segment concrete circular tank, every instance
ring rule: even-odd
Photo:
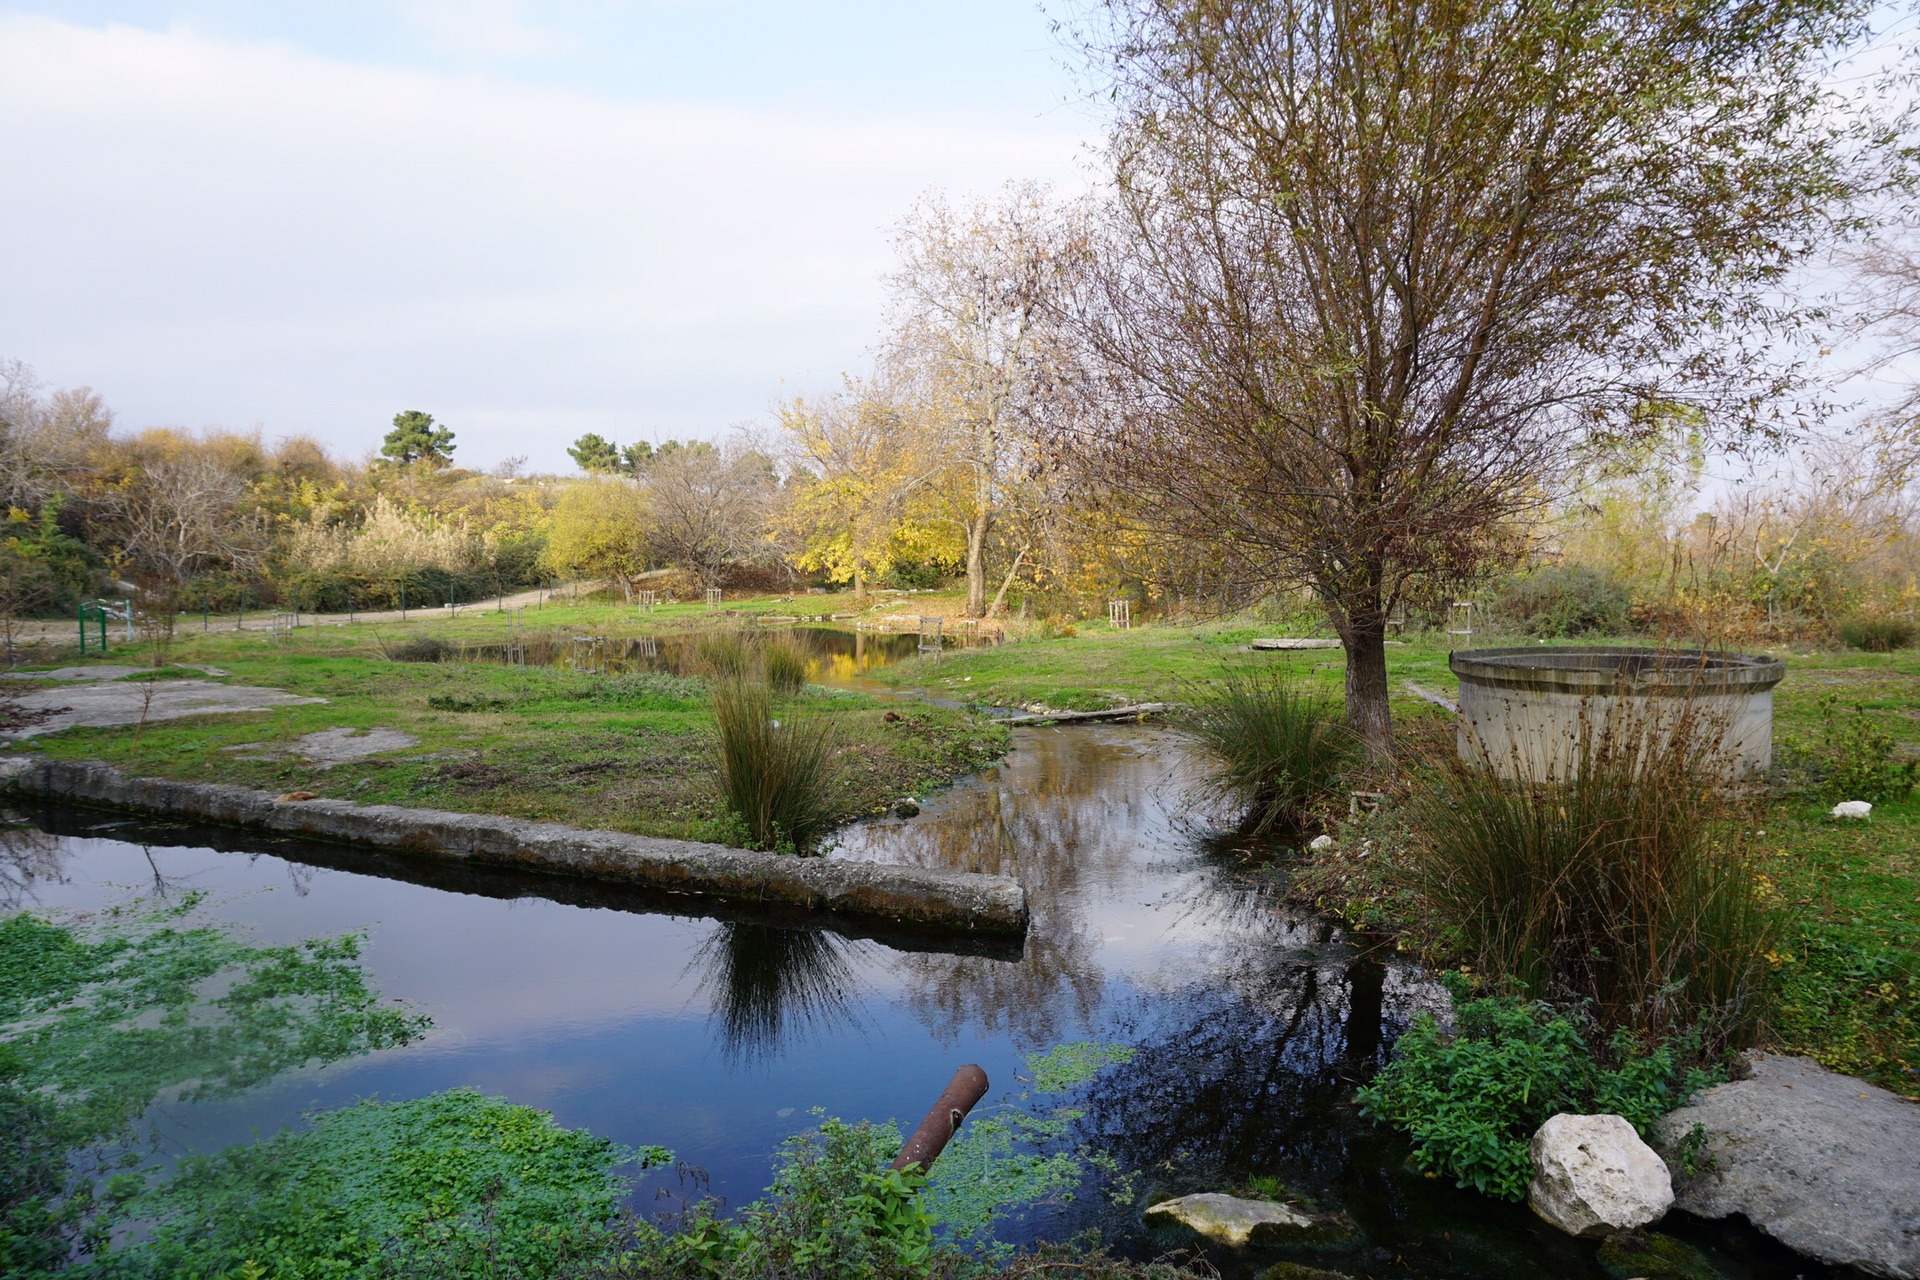
[[[1703,712],[1723,731],[1720,749],[1734,776],[1749,776],[1770,767],[1772,750],[1772,690],[1785,675],[1784,662],[1774,658],[1714,651],[1605,646],[1531,647],[1456,651],[1448,663],[1460,680],[1458,747],[1463,760],[1486,762],[1503,777],[1565,778],[1588,734],[1624,715],[1643,717],[1650,723],[1675,724],[1684,711]]]

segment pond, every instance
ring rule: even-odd
[[[1519,1206],[1499,1205],[1407,1169],[1404,1142],[1355,1113],[1347,1099],[1418,1010],[1443,1007],[1444,997],[1417,967],[1278,902],[1267,870],[1278,851],[1216,835],[1191,803],[1192,762],[1172,732],[1142,725],[1019,729],[1005,763],[932,799],[918,817],[863,824],[843,832],[828,854],[1016,874],[1030,890],[1034,921],[1022,954],[954,954],[735,912],[722,919],[612,890],[233,833],[139,825],[102,814],[50,808],[27,811],[0,861],[0,909],[85,912],[129,898],[207,894],[206,914],[242,925],[262,944],[365,929],[364,964],[382,994],[432,1016],[432,1031],[414,1044],[286,1074],[237,1098],[156,1108],[164,1156],[264,1137],[314,1108],[472,1086],[628,1144],[663,1144],[704,1174],[692,1183],[740,1204],[765,1186],[775,1146],[826,1114],[916,1122],[959,1064],[979,1062],[994,1084],[974,1119],[1028,1113],[1049,1124],[1047,1146],[1079,1162],[1079,1183],[1009,1210],[994,1231],[999,1240],[1061,1239],[1095,1227],[1128,1251],[1151,1254],[1173,1245],[1140,1225],[1148,1198],[1233,1187],[1263,1174],[1353,1218],[1359,1236],[1316,1261],[1359,1276],[1600,1277],[1591,1246],[1563,1238]],[[1066,1099],[1029,1096],[1024,1056],[1075,1040],[1128,1046],[1132,1060],[1108,1066]],[[1697,1225],[1683,1232],[1716,1250],[1733,1275],[1821,1274],[1744,1233]],[[649,1174],[634,1190],[633,1208],[650,1212],[689,1186],[682,1171]],[[1214,1257],[1232,1275],[1281,1256]]]

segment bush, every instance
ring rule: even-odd
[[[1336,789],[1340,772],[1354,755],[1356,744],[1332,701],[1298,690],[1279,673],[1237,673],[1229,676],[1217,694],[1199,702],[1180,718],[1181,727],[1197,741],[1213,762],[1211,785],[1217,795],[1245,806],[1248,825],[1255,831],[1302,825],[1311,806]]]
[[[1538,1126],[1557,1112],[1621,1114],[1645,1137],[1654,1121],[1715,1080],[1725,1077],[1685,1065],[1699,1050],[1698,1041],[1670,1041],[1644,1053],[1624,1030],[1607,1039],[1590,1018],[1511,998],[1464,998],[1464,986],[1456,980],[1456,1026],[1445,1034],[1431,1014],[1421,1014],[1397,1043],[1395,1060],[1355,1096],[1365,1114],[1407,1132],[1414,1141],[1414,1160],[1421,1170],[1453,1176],[1460,1185],[1500,1199],[1523,1200],[1532,1173],[1527,1147]]]
[[[1895,760],[1896,739],[1866,716],[1864,709],[1856,707],[1853,716],[1840,715],[1836,696],[1829,694],[1821,699],[1822,733],[1827,775],[1820,790],[1824,798],[1831,801],[1862,800],[1877,804],[1906,798],[1920,780],[1920,760]]]
[[[428,635],[413,636],[392,649],[389,655],[393,661],[422,663],[447,661],[457,657],[460,651],[458,646],[440,637]]]
[[[755,680],[764,673],[750,639],[745,633],[733,630],[705,631],[696,638],[692,650],[691,673],[710,677],[719,680]]]
[[[1912,643],[1917,632],[1913,621],[1889,617],[1861,615],[1851,618],[1841,623],[1838,629],[1841,638],[1848,646],[1868,652],[1887,653],[1906,647]]]
[[[934,1246],[931,1225],[917,1202],[924,1176],[888,1169],[902,1141],[893,1125],[851,1124],[829,1118],[817,1130],[788,1139],[778,1154],[776,1177],[766,1197],[746,1206],[732,1220],[719,1217],[711,1201],[696,1203],[670,1232],[644,1222],[637,1226],[632,1246],[593,1274],[634,1278],[703,1276],[718,1280],[758,1280],[762,1277],[844,1277],[848,1280],[906,1280],[958,1272],[961,1259]]]
[[[1507,584],[1495,603],[1500,616],[1518,625],[1526,634],[1540,638],[1569,638],[1588,634],[1617,635],[1628,630],[1630,599],[1625,587],[1586,565],[1548,566]]]
[[[1566,782],[1534,784],[1503,781],[1490,770],[1451,759],[1417,787],[1410,802],[1412,890],[1424,916],[1450,929],[1448,941],[1490,977],[1527,996],[1570,1002],[1593,1001],[1602,1023],[1659,1037],[1698,1028],[1714,1044],[1749,1027],[1779,919],[1759,892],[1764,881],[1726,793],[1716,727],[1690,716],[1678,722],[1621,718],[1591,727]]]
[[[837,735],[828,719],[791,716],[775,718],[773,694],[766,684],[738,678],[717,678],[710,683],[712,707],[718,729],[721,784],[726,801],[757,848],[801,851],[813,844],[833,824],[832,790],[838,772]]]

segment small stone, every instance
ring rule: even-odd
[[[1650,1224],[1663,1216],[1675,1200],[1667,1166],[1624,1118],[1616,1115],[1580,1115],[1561,1113],[1544,1122],[1531,1141],[1528,1154],[1535,1172],[1528,1191],[1528,1203],[1541,1218],[1569,1234],[1596,1238]]]
[[[1199,1193],[1156,1204],[1145,1210],[1148,1218],[1168,1218],[1206,1237],[1234,1247],[1245,1246],[1257,1230],[1269,1228],[1310,1228],[1316,1223],[1312,1217],[1288,1206],[1270,1201],[1245,1199],[1221,1193]]]
[[[1834,806],[1829,816],[1836,819],[1869,820],[1873,806],[1870,802],[1857,801],[1842,801]]]
[[[1332,836],[1327,834],[1323,834],[1313,838],[1308,844],[1309,849],[1315,851],[1321,851],[1332,847],[1335,842]]]

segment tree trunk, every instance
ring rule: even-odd
[[[979,619],[985,615],[987,601],[986,592],[985,547],[990,525],[990,513],[983,510],[967,526],[967,556],[966,560],[967,592],[966,616]]]
[[[856,602],[864,602],[866,596],[865,575],[863,566],[856,565],[853,576],[853,588]]]
[[[1385,614],[1376,601],[1341,611],[1347,615],[1338,628],[1346,653],[1345,694],[1348,726],[1360,740],[1370,760],[1382,761],[1391,755],[1391,723],[1385,649]]]
[[[986,610],[986,616],[990,618],[997,613],[1030,547],[1024,545],[1016,556],[993,600]]]

